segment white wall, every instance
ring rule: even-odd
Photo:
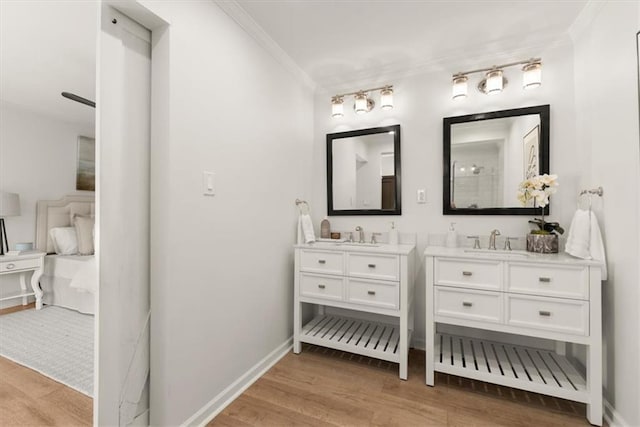
[[[296,198],[309,198],[313,122],[313,94],[212,2],[143,2],[154,12],[171,23],[168,30],[154,35],[152,56],[167,62],[168,68],[164,99],[152,107],[166,115],[166,133],[152,135],[151,284],[152,319],[151,354],[151,425],[176,425],[185,421],[292,335],[293,277],[293,248],[297,219]],[[216,172],[216,195],[207,197],[202,194],[202,174],[204,170]]]
[[[519,68],[509,69],[506,73],[511,83],[500,96],[486,96],[477,92],[470,83],[469,98],[461,102],[451,100],[450,76],[459,67],[388,82],[394,85],[395,108],[387,113],[377,108],[367,115],[355,116],[347,104],[344,119],[332,119],[330,112],[330,98],[332,93],[320,92],[316,94],[315,112],[312,215],[317,228],[326,211],[325,133],[396,124],[401,124],[402,189],[402,216],[334,216],[330,218],[332,229],[340,231],[352,230],[358,225],[363,226],[369,239],[369,232],[388,231],[390,221],[395,221],[400,232],[410,232],[418,234],[418,263],[416,295],[416,341],[419,346],[424,346],[425,289],[423,252],[427,244],[427,233],[446,233],[449,222],[455,222],[460,235],[479,234],[486,237],[493,228],[499,228],[503,236],[523,236],[529,231],[528,216],[442,216],[442,121],[444,117],[546,104],[551,104],[551,166],[551,172],[559,175],[559,192],[552,202],[550,218],[568,227],[575,209],[578,183],[584,170],[574,160],[574,155],[581,147],[575,136],[573,88],[574,70],[571,44],[569,39],[540,53],[544,62],[543,85],[537,90],[523,91],[519,82],[521,75]],[[416,189],[427,189],[427,204],[416,204]],[[487,248],[487,237],[482,238],[482,246]],[[365,81],[351,90],[367,86]]]
[[[94,137],[95,131],[93,124],[88,124],[64,122],[3,101],[0,105],[0,190],[19,193],[21,205],[21,216],[6,218],[5,222],[11,250],[17,242],[35,242],[36,201],[58,199],[65,195],[78,193],[75,188],[77,149],[77,139],[79,135]],[[1,277],[0,293],[7,293],[19,290],[17,274]],[[20,298],[0,303],[0,308],[21,304]]]
[[[604,189],[604,198],[593,202],[604,233],[610,278],[603,287],[604,312],[605,366],[605,397],[615,409],[623,422],[630,426],[640,425],[640,370],[639,366],[640,350],[636,332],[640,329],[638,310],[640,280],[638,266],[640,255],[638,236],[640,216],[638,205],[639,183],[638,88],[636,45],[636,32],[640,29],[639,2],[603,2],[586,9],[574,29],[575,47],[575,83],[577,136],[582,149],[577,158],[585,171],[581,179],[581,185],[588,189],[601,185]]]

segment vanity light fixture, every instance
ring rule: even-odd
[[[460,72],[453,75],[452,99],[461,99],[467,97],[467,91],[468,75],[478,73],[484,73],[484,78],[478,83],[477,87],[480,92],[491,95],[500,93],[508,83],[508,79],[504,75],[504,69],[510,67],[518,65],[523,65],[522,69],[523,73],[523,88],[528,89],[537,87],[541,85],[542,78],[542,63],[541,58],[531,58],[531,59],[500,65],[495,65],[491,67],[478,69],[465,72]]]
[[[353,96],[354,100],[353,108],[356,114],[364,114],[371,111],[375,106],[375,101],[369,97],[369,92],[380,91],[380,106],[382,110],[388,110],[393,109],[393,85],[387,85],[382,87],[361,90],[349,93],[340,94],[336,95],[331,98],[332,110],[332,117],[336,118],[343,117],[344,113],[344,98],[348,96]]]

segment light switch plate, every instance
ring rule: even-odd
[[[214,196],[215,194],[215,173],[206,171],[203,171],[203,194],[206,196]]]
[[[421,203],[422,204],[426,203],[427,200],[426,195],[426,189],[418,189],[417,192],[416,199],[417,203]]]

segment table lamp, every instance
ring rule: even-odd
[[[20,203],[19,194],[0,191],[0,255],[4,255],[9,249],[7,236],[4,219],[5,217],[16,216],[20,216]]]

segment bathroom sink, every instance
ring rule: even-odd
[[[504,256],[525,257],[529,257],[530,255],[528,252],[520,250],[511,250],[475,249],[465,249],[464,252],[467,253],[472,253],[486,255]]]

